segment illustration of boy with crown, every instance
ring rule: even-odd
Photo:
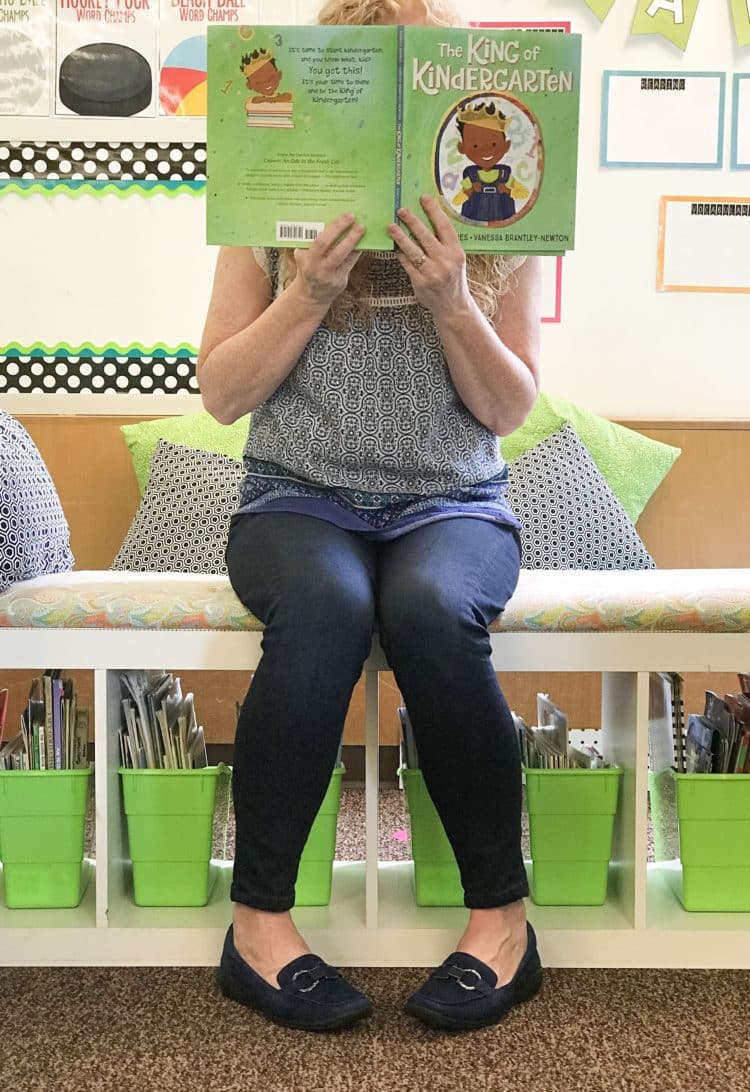
[[[291,102],[293,98],[292,92],[276,93],[283,75],[278,69],[273,55],[265,49],[261,48],[242,56],[240,68],[245,77],[248,88],[256,93],[248,102],[255,104]]]
[[[457,112],[457,123],[461,139],[458,143],[458,151],[473,163],[464,169],[462,186],[453,203],[461,206],[461,217],[492,226],[498,226],[516,215],[515,198],[524,199],[529,191],[511,176],[511,167],[501,162],[511,148],[511,142],[506,133],[508,119],[494,103],[477,105]]]

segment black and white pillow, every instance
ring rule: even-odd
[[[69,528],[55,487],[45,463],[26,429],[9,414],[0,410],[0,593],[15,583],[42,575],[72,570],[74,560],[70,547]]]
[[[159,440],[151,461],[148,479],[138,510],[111,567],[118,570],[226,574],[225,553],[230,518],[237,506],[239,487],[245,471],[241,462],[219,454],[197,450]]]
[[[570,424],[566,424],[512,462],[509,467],[510,484],[506,499],[522,523],[522,567],[528,569],[643,569],[656,567],[637,531],[602,475],[581,439]]]

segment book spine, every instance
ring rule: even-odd
[[[41,747],[40,769],[54,769],[52,711],[53,707],[52,684],[52,673],[46,673],[43,677],[44,719],[40,735]]]
[[[52,683],[52,727],[54,760],[50,765],[57,769],[63,768],[62,736],[62,705],[63,683],[62,678],[53,678]]]
[[[404,26],[399,25],[397,29],[398,33],[397,68],[396,117],[395,177],[394,182],[394,222],[398,223],[397,211],[401,206],[402,176],[403,142],[403,110],[404,76],[403,70],[404,60]]]

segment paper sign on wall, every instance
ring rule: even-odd
[[[0,10],[0,115],[48,115],[51,107],[51,41],[54,12],[54,0],[3,0]]]
[[[737,73],[734,77],[731,165],[733,169],[750,169],[750,73]]]
[[[161,0],[159,42],[159,112],[164,115],[187,116],[205,116],[207,108],[207,55],[206,30],[209,25],[253,24],[259,22],[259,0]],[[243,77],[237,72],[238,82]]]
[[[606,71],[603,80],[601,164],[605,166],[668,167],[720,167],[722,163],[722,140],[724,124],[725,74],[716,72],[678,72]]]
[[[158,0],[57,0],[57,63],[56,112],[60,114],[109,117],[148,116],[155,114],[155,85]]]
[[[663,291],[750,292],[750,197],[715,197],[665,196],[661,198],[657,273],[657,288]]]

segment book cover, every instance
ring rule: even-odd
[[[402,203],[419,212],[419,196],[431,193],[450,215],[465,251],[554,254],[573,248],[574,236],[581,42],[579,35],[551,35],[536,31],[467,28],[242,26],[209,28],[207,241],[215,245],[297,246],[310,244],[325,223],[348,210],[367,226],[361,249],[394,249],[385,229]]]
[[[403,113],[403,138],[400,203],[418,211],[420,194],[433,194],[450,216],[466,252],[562,253],[574,247],[581,42],[580,35],[514,30],[406,27],[402,33]]]
[[[276,246],[309,245],[325,224],[345,211],[352,211],[368,228],[363,244],[366,249],[393,249],[385,228],[393,220],[395,183],[397,34],[395,27],[215,26],[208,28],[207,213],[207,240],[210,244]]]

